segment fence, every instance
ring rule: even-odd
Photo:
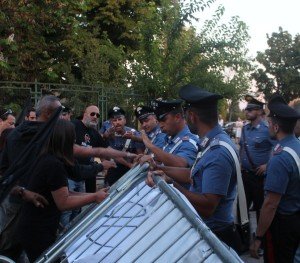
[[[118,89],[110,87],[105,87],[101,85],[87,86],[89,85],[77,85],[54,83],[26,82],[16,82],[0,81],[0,108],[12,108],[15,112],[19,112],[24,106],[26,101],[30,98],[33,107],[36,105],[40,97],[47,94],[53,94],[60,98],[62,104],[72,108],[73,114],[75,116],[79,116],[87,105],[96,105],[99,107],[101,115],[101,122],[106,119],[108,110],[114,106],[121,106],[126,112],[127,121],[131,123],[133,122],[132,115],[134,108],[139,104],[147,104],[149,100],[147,96],[138,94],[132,89],[128,87],[122,89]]]

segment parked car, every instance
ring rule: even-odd
[[[223,127],[223,129],[231,138],[235,138],[236,134],[236,123],[234,122],[230,122],[226,123]]]

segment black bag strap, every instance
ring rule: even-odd
[[[254,163],[249,153],[247,142],[245,134],[245,129],[244,131],[245,125],[242,129],[243,143],[243,147],[244,149],[249,162],[253,170],[257,169],[256,168]]]

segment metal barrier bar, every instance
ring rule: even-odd
[[[138,215],[144,208],[140,209],[126,224],[131,222],[132,219],[134,219],[134,216]],[[109,252],[100,259],[100,262],[110,254],[111,254],[113,250],[112,250]],[[120,241],[116,244],[116,247],[124,241],[124,240],[130,235],[126,236]],[[140,224],[136,226],[136,228],[140,227],[148,218],[146,218],[141,222],[140,223]],[[152,210],[152,213],[158,210],[161,206],[157,207],[153,212]],[[156,196],[149,202],[151,202],[157,198],[157,196]],[[127,225],[125,225],[119,230],[121,230]],[[165,201],[162,205],[166,202],[167,202],[167,198]],[[95,255],[99,250],[94,253]],[[113,235],[114,237],[117,233]]]
[[[92,244],[97,242],[100,237],[107,232],[110,228],[111,227],[115,226],[115,225],[122,217],[123,216],[132,208],[136,205],[136,203],[132,203],[134,204],[126,211],[109,227],[103,232],[100,234],[98,238],[95,238],[95,240],[93,240]],[[118,213],[123,207],[121,206],[119,206],[118,209],[114,210],[108,218],[104,221],[102,225],[97,228],[99,228],[106,223]],[[72,253],[69,254],[70,257],[80,246],[81,246],[89,240],[85,240],[85,241],[77,246]],[[90,248],[88,247],[80,253],[77,257],[77,258],[81,256],[84,252]],[[110,240],[109,238],[98,250],[99,250],[107,244]],[[151,189],[145,194],[147,195],[151,190]],[[145,184],[142,188],[142,189],[146,187],[146,185]],[[144,196],[137,201],[139,202]],[[133,196],[137,193],[133,193],[133,195],[131,196]],[[92,238],[93,234],[89,237]]]
[[[127,252],[132,248],[145,236],[153,229],[149,229],[149,230],[145,232],[143,236],[136,240],[127,250],[127,251],[123,252],[116,260],[116,261],[123,257]],[[177,208],[174,206],[169,209],[171,210],[166,210],[160,219],[161,220],[163,220],[165,217],[166,216],[174,210]],[[100,260],[99,262],[101,262]]]
[[[193,229],[191,225],[182,233],[172,242],[170,242],[169,246],[166,247],[165,250],[164,250],[159,254],[158,255],[152,262],[154,262],[158,259],[165,253],[176,243],[181,239],[185,237],[183,236],[190,231],[192,229]]]
[[[211,231],[204,223],[199,216],[194,213],[190,208],[174,190],[163,180],[158,176],[154,176],[154,180],[156,184],[176,205],[193,226],[197,229],[206,242],[211,246],[220,259],[225,263],[238,263],[242,262],[237,256],[230,252],[230,250],[224,246],[224,245]]]
[[[62,237],[40,258],[36,261],[37,263],[44,262],[51,262],[55,260],[78,236],[84,232],[93,221],[100,217],[105,215],[105,213],[112,207],[110,206],[114,204],[121,199],[122,199],[125,194],[125,189],[129,189],[134,183],[145,179],[146,174],[145,173],[135,177],[131,175],[137,175],[147,170],[149,166],[148,164],[143,164],[145,165],[133,168],[134,174],[131,173],[130,180],[123,182],[123,184],[118,184],[114,187],[112,187],[112,191],[111,195],[106,198],[102,203],[95,207],[95,209],[88,214],[86,216],[84,221],[80,221],[73,227]]]
[[[137,260],[140,257],[149,249],[163,236],[168,233],[171,229],[183,219],[184,219],[183,215],[182,217],[180,217],[176,223],[163,231],[162,234],[151,242],[148,247],[144,248],[141,253],[136,256],[137,257],[133,259],[133,262]]]

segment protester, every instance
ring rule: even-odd
[[[56,96],[49,95],[42,97],[36,108],[37,118],[37,122],[32,122],[26,121],[21,123],[18,127],[13,130],[8,138],[4,147],[0,164],[0,171],[2,175],[22,157],[23,152],[37,133],[43,128],[50,119],[54,112],[58,110],[61,105],[59,100]],[[21,252],[20,247],[18,243],[18,239],[13,237],[11,232],[14,226],[19,214],[18,212],[23,200],[29,201],[35,203],[41,203],[35,199],[40,199],[39,195],[30,191],[26,188],[21,198],[16,197],[12,199],[10,197],[6,203],[2,202],[0,208],[0,215],[1,219],[0,230],[0,253],[16,260],[17,260]],[[93,148],[82,147],[74,144],[74,152],[77,156],[88,157],[94,156],[112,158],[125,156],[129,158],[133,158],[137,155],[117,151],[113,149],[108,149],[99,147]],[[36,155],[27,153],[29,157],[27,162],[31,164],[36,161]],[[21,187],[27,188],[28,178],[22,178],[23,184]],[[8,208],[11,213],[6,213]],[[9,202],[13,200],[13,205]]]
[[[0,136],[4,130],[8,128],[15,128],[15,121],[16,121],[14,116],[12,110],[8,109],[10,110],[5,111],[0,117]]]
[[[71,119],[71,109],[68,107],[63,107],[63,108],[60,118],[65,120],[70,121]]]
[[[29,108],[26,113],[25,118],[25,120],[30,121],[36,121],[36,110],[33,108]]]
[[[18,235],[21,243],[30,261],[34,262],[40,254],[52,244],[56,238],[56,232],[58,228],[60,216],[60,211],[68,210],[80,207],[93,202],[100,203],[107,195],[107,188],[94,193],[84,194],[69,192],[67,183],[68,173],[72,172],[72,166],[74,165],[73,146],[75,138],[75,131],[73,125],[69,122],[65,120],[59,120],[55,126],[54,130],[39,159],[27,186],[29,190],[36,192],[43,196],[48,200],[49,204],[42,209],[36,207],[30,203],[25,203],[22,208],[18,229]]]
[[[300,141],[294,136],[294,130],[297,120],[300,119],[300,114],[286,104],[283,98],[279,95],[274,95],[270,100],[268,106],[270,111],[268,123],[270,135],[278,141],[278,144],[274,147],[271,158],[268,164],[266,174],[266,179],[264,189],[266,193],[260,214],[258,225],[256,232],[256,237],[250,248],[252,256],[258,258],[258,249],[264,239],[265,242],[265,262],[288,263],[293,262],[296,250],[299,244],[300,238],[300,181],[299,177],[300,173],[297,162],[299,166],[300,146]]]
[[[75,127],[76,137],[76,144],[87,148],[94,147],[100,147],[107,148],[108,144],[103,140],[102,136],[98,133],[97,129],[98,121],[99,115],[100,117],[98,106],[91,105],[85,108],[82,120],[74,120],[73,123]],[[85,180],[85,191],[91,193],[96,191],[96,177]],[[77,159],[79,164],[87,165],[93,162],[94,159],[90,157],[78,157]],[[83,182],[78,182],[76,187],[79,192],[84,192],[84,187]]]

